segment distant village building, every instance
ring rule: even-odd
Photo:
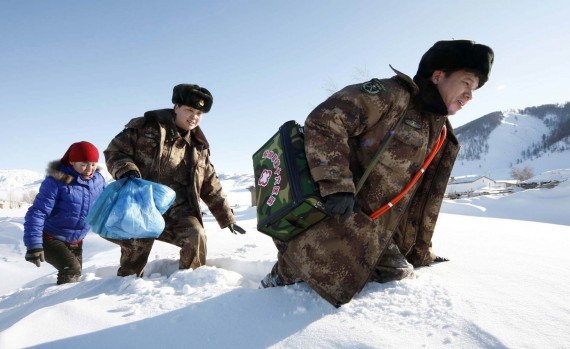
[[[20,208],[22,207],[24,203],[17,201],[9,201],[1,200],[0,203],[0,209],[9,209]]]
[[[468,176],[456,177],[451,177],[448,183],[445,194],[448,198],[457,198],[463,196],[475,196],[506,192],[510,186],[507,182],[499,182],[485,176],[473,175]]]
[[[249,186],[248,189],[250,191],[251,195],[251,206],[254,207],[256,206],[256,199],[255,186]]]

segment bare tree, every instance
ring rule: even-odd
[[[332,79],[329,79],[325,85],[323,87],[326,92],[330,95],[331,95],[338,91],[338,87],[334,82]]]
[[[512,177],[517,180],[520,181],[524,181],[534,176],[534,172],[532,168],[528,165],[523,168],[512,167],[511,172]]]
[[[22,197],[22,200],[24,203],[33,204],[34,200],[38,193],[38,190],[30,190],[26,192],[25,192]]]
[[[362,67],[360,68],[355,68],[355,72],[353,73],[352,78],[356,83],[363,82],[371,79],[371,74],[367,68],[368,67]],[[326,92],[331,95],[337,92],[339,89],[338,85],[331,79],[329,79],[324,85],[323,87]]]
[[[352,78],[357,82],[361,82],[366,81],[371,79],[371,74],[367,68],[368,67],[364,67],[360,68],[357,68],[355,73],[353,74]]]

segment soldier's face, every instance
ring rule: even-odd
[[[432,81],[436,86],[447,108],[449,115],[453,115],[471,100],[473,91],[478,87],[479,79],[476,74],[462,70],[457,71],[450,73],[446,73],[437,69],[432,75]]]
[[[175,124],[180,128],[184,130],[192,130],[198,126],[202,118],[202,111],[196,109],[188,106],[182,105],[175,105],[174,111],[176,115]]]

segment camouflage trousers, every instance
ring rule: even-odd
[[[412,276],[414,267],[408,262],[395,243],[391,242],[382,255],[371,276],[370,281],[373,281],[381,283],[403,279]]]
[[[78,281],[82,271],[82,242],[74,243],[72,244],[52,238],[47,240],[44,236],[43,245],[46,262],[52,265],[58,270],[57,283],[59,285]]]
[[[195,216],[186,216],[173,218],[171,217],[165,217],[166,226],[164,230],[158,239],[151,238],[131,239],[126,240],[106,239],[112,242],[118,244],[121,248],[120,266],[117,272],[117,276],[124,276],[133,275],[142,276],[155,240],[166,242],[180,247],[180,254],[179,269],[195,269],[200,266],[205,265],[207,249],[205,232],[199,220]]]
[[[278,250],[278,261],[274,265],[270,273],[269,273],[261,280],[259,288],[263,288],[276,287],[288,285],[303,281],[300,278],[296,276],[294,270],[281,257],[287,247],[287,244],[274,238],[274,242]]]
[[[395,243],[391,241],[378,262],[369,280],[376,282],[383,283],[391,281],[400,280],[412,276],[414,267],[408,262]],[[275,243],[278,249],[278,261],[273,267],[271,271],[265,278],[261,280],[260,288],[283,286],[303,281],[300,278],[296,277],[294,271],[286,262],[283,258],[279,258],[286,247],[285,243],[275,240]]]

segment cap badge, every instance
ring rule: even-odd
[[[203,107],[205,104],[204,100],[199,100],[198,104],[199,104],[200,107]]]

